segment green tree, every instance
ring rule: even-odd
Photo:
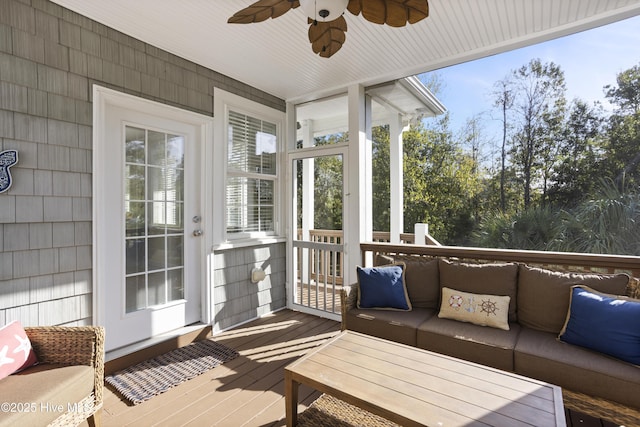
[[[580,203],[585,196],[592,194],[596,185],[595,176],[600,176],[602,172],[600,163],[603,153],[604,140],[603,135],[603,124],[605,119],[600,105],[590,106],[583,101],[576,99],[571,104],[567,116],[559,133],[560,138],[556,142],[558,149],[553,172],[553,181],[549,193],[549,199],[554,207],[561,208],[574,207]]]
[[[513,214],[506,214],[498,211],[493,215],[489,215],[480,223],[478,229],[472,234],[472,241],[475,246],[505,249],[544,250],[552,250],[560,233],[559,227],[558,212],[554,211],[549,207],[538,206]]]
[[[494,106],[500,111],[500,119],[502,126],[500,161],[500,184],[499,188],[500,200],[500,208],[502,212],[506,212],[507,204],[506,186],[507,186],[506,178],[507,158],[507,144],[509,137],[509,122],[508,117],[514,103],[514,94],[513,81],[508,76],[494,84],[494,90],[493,94],[494,100]]]
[[[445,115],[435,121],[429,128],[422,125],[413,127],[404,135],[404,219],[406,231],[410,233],[414,223],[425,223],[429,224],[431,234],[443,244],[453,244],[464,241],[473,227],[473,207],[470,202],[475,196],[479,187],[477,176],[472,173],[478,168],[471,156],[465,154],[454,140],[449,127],[449,116]]]
[[[373,198],[372,202],[373,218],[373,229],[376,231],[390,231],[390,148],[389,125],[374,127],[372,133],[372,167],[373,171],[372,176],[372,186]]]
[[[558,244],[554,250],[588,253],[632,255],[640,255],[640,195],[635,187],[627,185],[621,189],[611,180],[598,180],[598,188],[595,194],[586,200],[574,209],[562,213],[562,234],[555,240]]]
[[[618,186],[622,188],[625,182],[640,185],[640,64],[617,74],[617,85],[611,85],[605,86],[606,96],[617,108],[610,118],[608,127],[609,151],[607,161],[608,167]]]
[[[523,205],[526,210],[530,206],[532,199],[532,190],[535,185],[546,186],[549,170],[548,164],[553,158],[553,147],[550,143],[557,131],[560,118],[563,114],[565,101],[564,95],[566,91],[564,74],[560,67],[552,62],[544,64],[538,59],[533,59],[526,65],[512,72],[512,76],[514,84],[514,115],[515,131],[511,140],[512,145],[511,156],[512,162],[522,176],[523,186]]]

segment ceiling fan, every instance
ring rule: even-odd
[[[345,10],[357,16],[361,14],[367,21],[378,24],[386,24],[393,27],[404,27],[407,23],[414,24],[427,17],[429,13],[428,0],[260,0],[235,13],[232,17],[228,19],[228,23],[252,23],[265,21],[269,18],[278,18],[290,10],[300,6],[308,17],[309,29],[309,38],[314,52],[322,57],[329,58],[341,48],[346,39],[347,24],[343,15]]]

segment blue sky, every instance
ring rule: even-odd
[[[589,102],[600,100],[606,108],[610,108],[604,97],[603,87],[608,84],[615,84],[617,74],[640,63],[640,15],[623,21],[536,45],[435,71],[444,83],[441,93],[436,94],[450,112],[452,122],[451,129],[456,132],[463,127],[467,119],[481,113],[485,114],[484,128],[486,136],[490,137],[499,127],[496,120],[490,119],[496,113],[491,110],[493,84],[507,75],[510,71],[525,65],[533,58],[540,58],[543,63],[552,61],[561,67],[565,74],[568,99],[579,98]]]

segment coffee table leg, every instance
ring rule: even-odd
[[[285,395],[286,417],[287,427],[292,427],[297,425],[297,417],[298,395],[299,383],[293,380],[291,373],[285,370]]]

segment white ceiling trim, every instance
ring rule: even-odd
[[[145,42],[293,103],[302,102],[342,92],[351,84],[373,85],[530,45],[631,17],[640,14],[640,0],[429,0],[430,17],[416,24],[401,28],[393,28],[369,23],[360,16],[345,14],[348,26],[346,43],[340,51],[328,59],[313,54],[307,36],[306,18],[299,7],[276,19],[254,24],[226,24],[227,20],[234,12],[251,4],[254,0],[53,0],[54,2]]]

